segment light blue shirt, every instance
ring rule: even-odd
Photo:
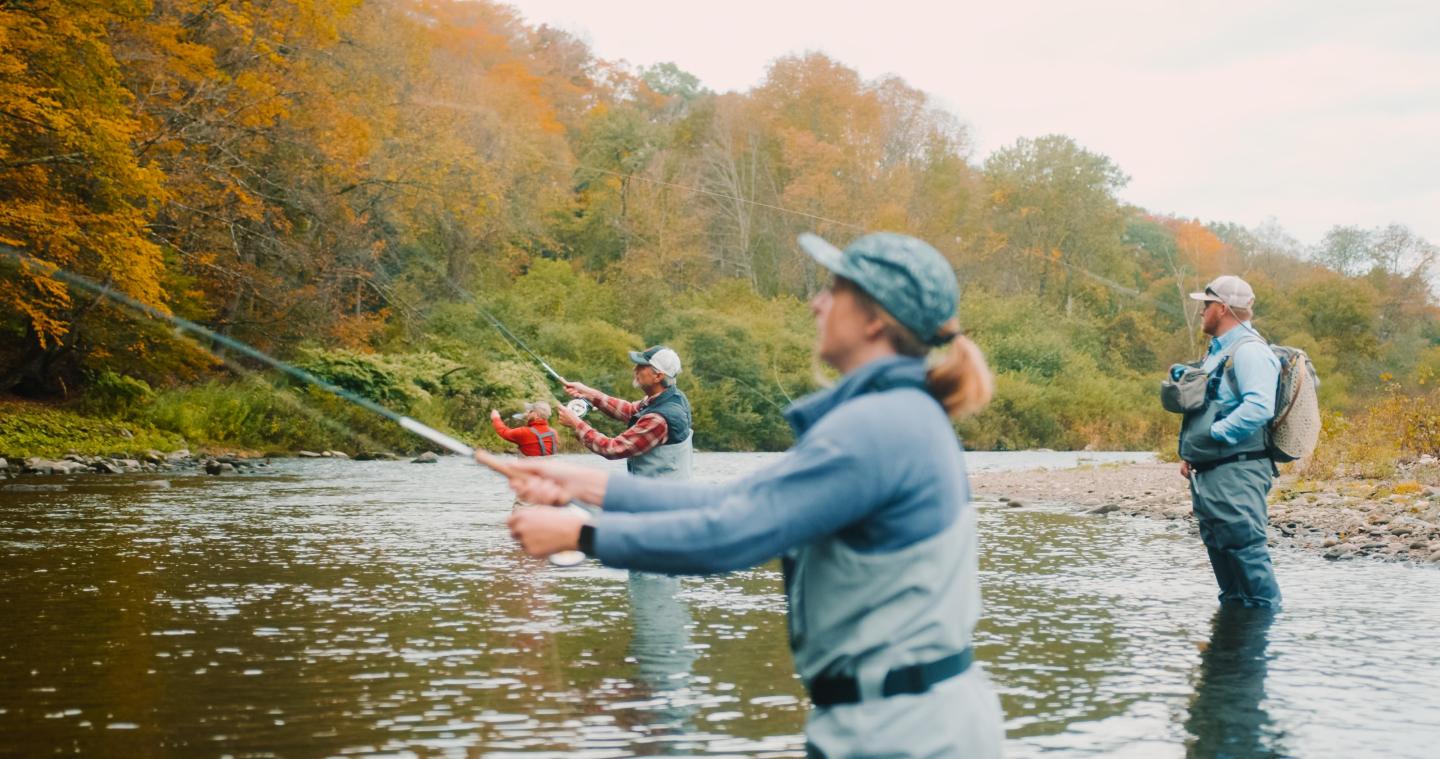
[[[1209,430],[1212,437],[1228,444],[1235,444],[1247,438],[1275,415],[1275,399],[1280,370],[1280,361],[1262,338],[1241,345],[1233,351],[1233,382],[1227,377],[1221,379],[1215,398],[1221,412]],[[1249,336],[1261,337],[1247,320],[1212,341],[1203,367],[1208,374],[1214,372],[1227,349]]]

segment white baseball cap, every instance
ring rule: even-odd
[[[1232,308],[1250,309],[1255,301],[1255,295],[1251,286],[1238,276],[1224,275],[1215,279],[1208,284],[1203,292],[1190,293],[1190,298],[1201,301],[1211,301],[1221,303]]]
[[[675,351],[662,345],[656,345],[644,351],[632,351],[628,354],[630,359],[637,365],[648,365],[668,377],[675,378],[681,371],[681,360]]]

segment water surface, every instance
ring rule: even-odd
[[[785,645],[784,602],[774,566],[713,578],[675,580],[598,568],[556,569],[517,554],[504,529],[512,502],[499,480],[453,457],[430,467],[396,462],[288,461],[258,475],[154,477],[26,478],[22,484],[62,483],[63,491],[0,493],[0,746],[13,754],[214,755],[620,756],[666,754],[800,756],[805,703]],[[1003,509],[981,504],[986,611],[977,649],[1002,695],[1011,755],[1431,756],[1440,739],[1440,571],[1385,564],[1334,564],[1282,550],[1275,559],[1288,606],[1277,618],[1217,618],[1205,552],[1183,524],[1078,515],[1054,508]],[[1121,456],[1023,452],[970,456],[975,469],[1058,467]],[[765,463],[766,454],[701,454],[699,476],[722,480]]]

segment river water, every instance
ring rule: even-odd
[[[786,648],[780,578],[773,565],[720,577],[676,580],[599,568],[558,569],[518,554],[503,527],[512,502],[499,479],[457,458],[426,466],[398,462],[282,461],[258,474],[219,477],[151,475],[11,480],[0,493],[0,753],[138,756],[628,756],[632,755],[801,756],[805,703]],[[1440,571],[1374,563],[1336,563],[1281,549],[1275,556],[1287,606],[1277,617],[1217,617],[1205,551],[1184,524],[1076,514],[1043,505],[1012,510],[979,503],[986,613],[978,634],[977,653],[1001,692],[1011,756],[1436,756],[1440,732]],[[1129,454],[971,454],[973,469],[1073,466],[1131,459]],[[696,462],[701,479],[723,480],[764,464],[771,454],[701,454]]]

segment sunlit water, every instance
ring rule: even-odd
[[[453,457],[429,466],[387,462],[291,461],[256,474],[229,476],[129,476],[20,480],[24,485],[62,483],[65,490],[0,493],[0,752],[27,755],[76,752],[114,756],[215,755],[616,756],[666,754],[799,756],[805,703],[786,648],[780,578],[773,566],[716,578],[675,580],[589,567],[564,571],[518,555],[503,528],[512,503],[498,479]],[[1436,756],[1440,733],[1440,571],[1375,563],[1336,564],[1282,549],[1275,558],[1287,609],[1275,619],[1214,620],[1213,584],[1201,545],[1178,523],[1072,514],[1058,507],[1006,509],[980,504],[987,612],[979,634],[979,656],[1001,691],[1011,755]],[[1103,454],[972,454],[975,469],[1062,466],[1127,458]],[[766,462],[768,455],[704,454],[697,461],[703,479],[726,479]]]

